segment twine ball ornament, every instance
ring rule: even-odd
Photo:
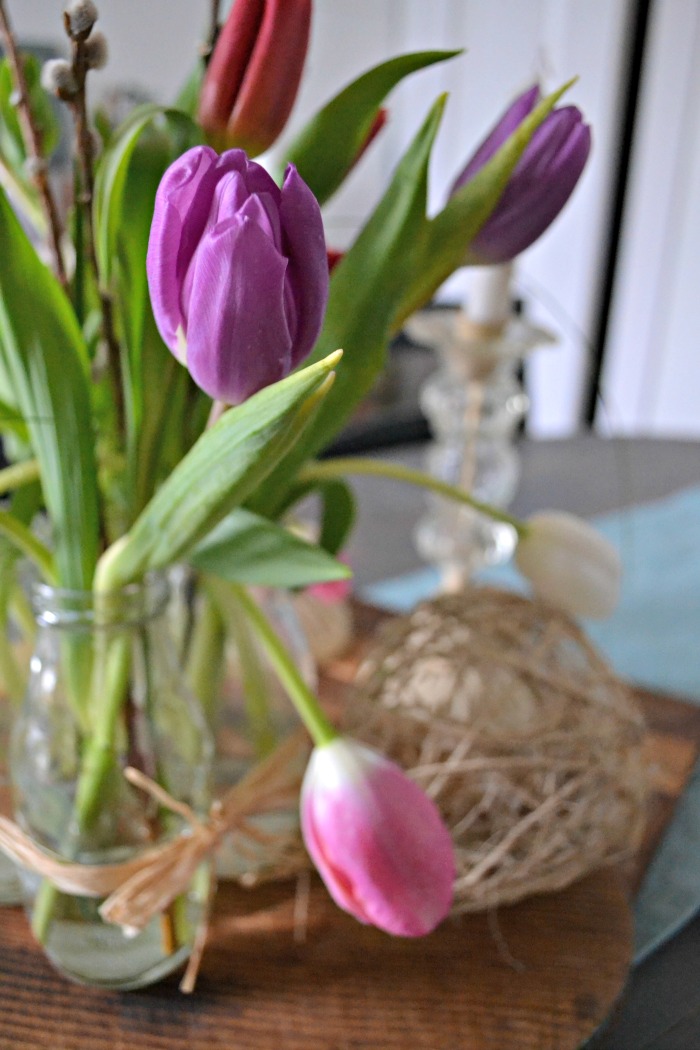
[[[357,674],[357,695],[348,712],[348,730],[396,760],[434,798],[454,839],[457,867],[454,912],[475,911],[517,901],[529,895],[561,889],[593,869],[624,860],[638,847],[644,829],[647,769],[643,754],[644,722],[631,690],[615,676],[576,624],[562,612],[543,602],[492,588],[476,587],[421,604],[411,615],[389,622]]]

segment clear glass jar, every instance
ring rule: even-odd
[[[8,772],[8,759],[9,731],[12,711],[9,700],[0,696],[0,814],[10,817],[11,805]],[[0,849],[0,905],[14,905],[22,902],[22,888],[16,866]]]
[[[219,797],[300,725],[298,715],[270,663],[267,654],[244,615],[229,618],[225,647],[224,676],[213,720],[215,741],[214,792]],[[316,665],[291,595],[286,589],[252,588],[253,596],[310,687],[315,690],[317,682]],[[270,849],[263,845],[257,850],[251,845],[244,858],[239,852],[232,836],[224,838],[217,854],[216,869],[219,879],[238,879],[245,873],[251,875],[273,866],[274,846]],[[292,804],[250,819],[274,844],[300,835],[298,803]],[[301,772],[306,755],[300,756]]]
[[[122,776],[125,765],[135,766],[201,815],[207,812],[210,799],[211,736],[196,698],[188,691],[172,645],[166,612],[168,589],[163,576],[157,575],[109,595],[60,590],[42,584],[34,587],[32,598],[38,629],[26,696],[13,730],[10,757],[16,820],[37,844],[70,861],[88,865],[123,862],[179,833],[183,819],[163,808]],[[149,985],[177,968],[189,957],[207,893],[208,873],[203,865],[184,894],[139,933],[104,922],[99,915],[100,899],[66,894],[34,875],[22,874],[34,934],[55,966],[73,980],[106,988],[125,989]]]

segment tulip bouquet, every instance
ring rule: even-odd
[[[425,475],[363,460],[317,460],[380,375],[390,337],[455,269],[470,262],[509,259],[539,236],[567,200],[586,161],[590,137],[578,109],[556,106],[565,88],[543,99],[535,88],[515,103],[465,168],[436,216],[426,212],[428,166],[445,99],[431,108],[354,243],[330,271],[321,210],[382,127],[385,97],[405,76],[457,54],[431,51],[398,56],[366,72],[327,103],[268,167],[253,158],[270,148],[285,124],[301,77],[309,34],[312,0],[236,0],[222,28],[215,5],[205,53],[174,107],[140,106],[116,129],[90,111],[86,87],[107,56],[93,0],[72,0],[63,17],[71,54],[40,69],[16,47],[4,0],[0,0],[0,22],[5,48],[0,87],[0,419],[9,466],[0,472],[0,489],[11,497],[0,513],[0,616],[18,601],[13,569],[23,554],[49,584],[102,598],[179,562],[193,567],[201,592],[201,625],[236,602],[267,649],[316,745],[301,794],[302,825],[309,852],[341,907],[394,933],[419,934],[431,929],[449,909],[453,865],[449,841],[432,804],[391,763],[336,734],[246,589],[251,583],[297,588],[348,576],[338,557],[353,521],[353,497],[344,477],[355,472],[390,473],[475,506],[471,496]],[[84,759],[76,794],[74,823],[84,827],[109,789],[115,738],[127,715],[122,653],[66,646],[71,695],[82,717]],[[48,93],[69,107],[75,127],[75,198],[67,215],[57,206],[46,163],[57,135]],[[537,582],[553,548],[539,521],[528,524],[477,503],[478,509],[511,522],[522,539],[521,567]],[[286,514],[312,491],[320,497],[319,543],[305,541],[284,527]],[[579,585],[600,558],[595,542],[583,545],[587,557],[573,570],[566,596],[601,592],[599,584]],[[191,651],[195,691],[206,694],[217,675]],[[8,682],[21,678],[5,645],[0,653]],[[41,510],[50,528],[41,533],[31,526]],[[191,645],[207,643],[195,623]]]

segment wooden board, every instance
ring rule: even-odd
[[[491,915],[466,916],[446,923],[430,937],[412,941],[391,938],[344,915],[331,903],[319,882],[312,879],[304,941],[300,940],[295,884],[280,884],[251,891],[221,886],[197,990],[191,998],[179,995],[176,977],[145,991],[116,994],[72,985],[54,972],[30,937],[21,909],[0,912],[0,1050],[314,1050],[574,1050],[604,1022],[625,984],[632,952],[632,928],[627,886],[636,884],[657,844],[700,749],[700,708],[648,693],[640,696],[650,725],[649,748],[656,784],[647,837],[635,865],[624,872],[600,871],[560,893],[537,897]],[[323,682],[329,704],[339,704],[362,645]],[[360,619],[365,637],[376,626],[377,615],[368,610]]]
[[[295,943],[293,886],[279,885],[250,893],[223,886],[197,989],[192,998],[179,995],[174,979],[146,991],[113,994],[71,985],[54,973],[27,935],[23,914],[8,909],[0,934],[0,1047],[4,1050],[215,1050],[460,1050],[549,1050],[574,1047],[601,1022],[624,982],[629,960],[630,918],[620,881],[600,873],[562,894],[544,896],[499,912],[497,919],[474,916],[447,923],[427,939],[407,941],[390,938],[339,913],[316,882],[312,887],[306,943]]]

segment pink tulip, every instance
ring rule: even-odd
[[[199,108],[199,121],[217,149],[241,147],[254,156],[266,150],[280,134],[291,112],[302,74],[309,39],[312,0],[235,0],[217,41],[202,84]]]
[[[452,904],[455,864],[451,839],[434,803],[398,766],[380,754],[352,740],[338,737],[314,750],[305,775],[301,795],[301,825],[307,849],[335,902],[362,922],[372,924],[394,935],[420,936],[431,932],[448,913]]]

